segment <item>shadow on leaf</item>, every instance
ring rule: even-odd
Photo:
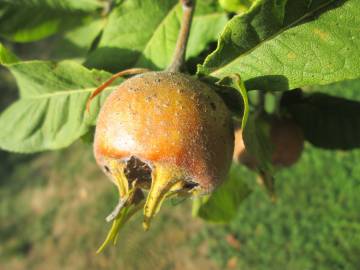
[[[281,108],[291,115],[303,129],[305,137],[310,143],[317,147],[333,150],[337,149],[344,150],[350,150],[360,147],[360,120],[358,116],[360,115],[360,102],[350,100],[321,93],[317,93],[305,94],[299,89],[291,91],[284,92],[280,103]]]
[[[288,89],[289,87],[289,82],[287,78],[285,76],[281,75],[268,75],[264,76],[260,76],[253,78],[250,79],[244,82],[247,90],[257,90],[274,91],[278,91],[282,89]]]
[[[151,61],[143,57],[141,52],[134,50],[123,49],[111,47],[102,47],[97,49],[90,53],[84,64],[87,68],[93,68],[102,69],[114,73],[129,68],[137,67],[136,62],[141,58],[143,63],[142,68],[148,68],[154,70],[159,70],[159,68]]]

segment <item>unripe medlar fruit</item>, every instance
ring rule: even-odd
[[[274,117],[269,120],[270,130],[269,138],[270,138],[272,152],[271,159],[272,164],[276,167],[289,167],[298,161],[303,150],[304,144],[304,135],[302,130],[293,120],[282,118]],[[257,159],[245,149],[242,132],[241,128],[235,131],[235,146],[233,158],[236,161],[245,165],[254,171],[259,165]]]
[[[118,187],[121,198],[125,198],[128,204],[132,203],[133,194],[140,191],[149,190],[144,207],[144,228],[148,227],[151,219],[159,209],[162,202],[165,198],[175,195],[189,195],[206,193],[210,192],[224,180],[231,164],[234,145],[234,133],[231,115],[223,101],[211,87],[203,82],[182,73],[165,71],[161,72],[147,72],[133,77],[123,82],[106,100],[100,111],[97,121],[94,144],[94,152],[97,163]]]

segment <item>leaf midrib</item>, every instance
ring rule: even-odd
[[[61,90],[60,89],[50,90],[51,92],[50,93],[35,95],[24,96],[20,96],[20,100],[27,99],[35,99],[50,98],[56,96],[69,95],[82,93],[86,93],[94,91],[97,87],[98,86],[93,86],[95,87],[82,88],[68,89],[70,90],[65,89]],[[42,63],[44,62],[40,60],[32,60],[28,61],[20,62],[18,61],[14,63],[0,63],[1,65],[5,66],[9,69],[11,70],[11,67],[19,64],[24,65],[28,65]],[[108,90],[113,90],[118,86],[116,85],[112,86],[110,86],[106,88],[103,92],[110,91]]]
[[[317,8],[308,13],[305,14],[298,19],[288,25],[262,41],[252,48],[242,53],[237,57],[230,61],[226,64],[218,68],[216,68],[212,71],[211,71],[210,75],[217,76],[217,73],[221,73],[221,70],[230,65],[234,62],[240,59],[240,58],[249,54],[268,41],[272,39],[291,28],[292,27],[321,9],[324,8],[338,0],[332,0],[331,2],[325,3]],[[217,50],[215,50],[215,51],[208,56],[208,57],[212,57],[216,52],[217,54]],[[206,59],[203,65],[205,67],[207,63]]]

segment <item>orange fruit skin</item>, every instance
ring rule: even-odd
[[[233,156],[233,160],[236,162],[243,164],[252,170],[256,170],[258,163],[255,157],[252,155],[246,150],[243,138],[242,129],[239,128],[235,130],[235,143]]]
[[[200,184],[201,189],[205,192],[210,192],[224,179],[230,167],[234,145],[234,135],[231,114],[222,100],[209,85],[184,74],[164,71],[165,72],[150,72],[135,76],[123,82],[106,100],[99,114],[96,128],[94,144],[94,153],[98,164],[103,167],[107,159],[123,160],[135,156],[153,167],[165,165],[184,171],[184,177]]]
[[[269,121],[270,125],[270,139],[272,146],[272,164],[278,167],[289,167],[298,161],[303,150],[304,144],[304,134],[300,127],[290,119],[285,119],[273,118]],[[235,145],[233,157],[233,161],[241,163],[253,170],[257,169],[258,163],[256,158],[248,152],[246,151],[244,143],[241,129],[236,129],[235,134]]]
[[[304,147],[304,135],[302,130],[297,124],[292,121],[288,119],[274,119],[271,124],[271,133],[270,135],[272,144],[274,145],[272,156],[272,160],[273,164],[279,166],[288,167],[292,165],[297,162],[300,157]]]

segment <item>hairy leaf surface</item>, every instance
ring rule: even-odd
[[[239,73],[245,81],[247,89],[275,90],[286,90],[313,84],[325,84],[346,79],[356,78],[360,76],[360,32],[357,26],[360,25],[360,1],[349,0],[345,1],[318,0],[310,1],[303,1],[291,0],[285,1],[267,0],[257,2],[249,12],[242,16],[236,16],[227,24],[219,40],[217,49],[207,57],[204,63],[199,69],[199,73],[220,78],[227,76],[233,73]]]
[[[11,70],[17,81],[21,98],[7,108],[0,116],[0,147],[6,150],[27,153],[66,147],[86,133],[94,122],[102,101],[114,87],[110,87],[101,95],[93,101],[90,114],[85,111],[85,106],[91,92],[111,75],[107,72],[87,69],[76,62],[68,61],[57,63],[41,61],[15,62],[10,56],[4,57],[5,50],[0,50],[1,63]],[[5,62],[6,58],[12,61]]]

